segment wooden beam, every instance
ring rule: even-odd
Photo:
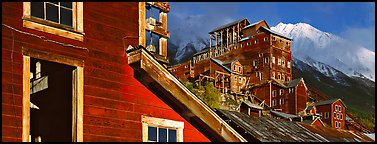
[[[164,88],[163,90],[167,92],[175,98],[178,102],[186,107],[188,111],[189,111],[201,120],[203,124],[207,125],[211,129],[207,129],[211,132],[213,132],[220,136],[227,141],[247,141],[239,134],[222,119],[210,108],[204,103],[194,94],[189,90],[165,68],[160,64],[145,50],[141,48],[140,55],[140,66],[134,65],[134,68],[143,70],[148,74],[160,85]],[[135,56],[139,54],[134,54]]]

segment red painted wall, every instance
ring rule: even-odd
[[[84,114],[83,119],[84,129],[84,141],[142,141],[141,120],[141,116],[143,115],[180,121],[184,121],[184,141],[210,141],[182,117],[160,99],[152,93],[134,78],[133,70],[127,63],[127,56],[124,56],[124,50],[122,38],[126,36],[138,36],[138,3],[134,2],[130,3],[114,3],[84,2],[84,30],[85,34],[83,42],[77,41],[46,33],[22,27],[22,18],[23,6],[22,2],[2,2],[2,23],[9,25],[17,29],[46,37],[53,40],[79,46],[89,48],[89,52],[44,41],[38,38],[14,32],[15,42],[13,55],[14,59],[13,66],[15,107],[12,104],[13,100],[12,96],[11,81],[11,56],[12,34],[10,29],[2,27],[2,141],[21,141],[22,113],[22,58],[21,47],[27,47],[33,49],[46,51],[66,56],[74,57],[85,61],[84,72]],[[131,45],[137,45],[138,41],[134,39],[126,39],[124,42]],[[17,126],[19,134],[17,135],[16,130]],[[13,111],[14,107],[16,111],[16,115]]]
[[[172,66],[169,70],[176,78],[181,79],[188,79],[190,77],[191,61],[187,61],[187,62],[182,63],[178,65]]]
[[[331,127],[336,128],[336,126],[335,122],[340,122],[340,129],[344,129],[345,127],[345,107],[342,102],[341,102],[338,100],[332,104],[317,106],[317,113],[318,113],[322,112],[323,114],[322,121],[326,123],[331,126]],[[330,116],[328,119],[326,119],[324,118],[324,114],[325,112],[329,112]],[[339,115],[342,114],[342,120],[340,120],[340,116],[335,118],[334,117],[334,112]],[[342,107],[341,111],[337,111],[335,107],[337,105]]]
[[[345,115],[346,115],[345,111],[345,107],[342,102],[341,103],[338,99],[338,101],[334,102],[332,106],[332,120],[334,121],[333,123],[333,127],[335,127],[335,122],[341,123],[340,125],[341,129],[344,129],[345,127]],[[340,111],[336,110],[336,104],[338,107],[341,106],[341,110]],[[334,111],[336,114],[336,119],[334,116]],[[340,119],[340,115],[342,115],[342,119]],[[338,116],[339,114],[339,118]]]
[[[321,106],[316,106],[317,110],[317,113],[320,113],[318,114],[322,113],[322,115],[321,120],[328,125],[332,127],[331,111],[331,106],[329,105],[319,105]],[[329,116],[330,114],[329,118],[326,119],[325,116],[325,112],[329,112]]]
[[[305,109],[306,107],[306,103],[308,100],[308,94],[302,81],[296,86],[297,102],[297,112],[299,112]]]

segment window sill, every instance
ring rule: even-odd
[[[60,28],[58,28],[44,24],[39,23],[34,21],[31,19],[29,19],[23,18],[23,27],[24,27],[40,31],[56,35],[61,36],[67,38],[73,39],[74,40],[83,41],[84,35],[84,33],[80,32],[73,32],[73,31]]]

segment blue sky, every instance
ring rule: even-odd
[[[287,2],[170,2],[171,8],[168,18],[168,26],[172,33],[172,38],[175,35],[181,35],[188,32],[192,34],[204,37],[209,37],[208,32],[214,28],[227,23],[243,18],[247,18],[252,23],[263,19],[267,21],[270,26],[275,26],[280,22],[293,24],[302,22],[307,23],[320,30],[334,34],[357,43],[375,52],[375,2]],[[177,31],[184,31],[181,33],[173,33]]]

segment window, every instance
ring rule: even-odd
[[[280,81],[281,77],[280,73],[278,73],[278,74],[278,78]]]
[[[259,53],[258,56],[258,57],[262,57],[263,55],[263,53]]]
[[[256,39],[255,42],[255,44],[258,44],[258,39]]]
[[[254,60],[253,62],[253,66],[256,66],[257,64],[257,60]]]
[[[287,76],[287,81],[291,81],[291,78]]]
[[[273,106],[276,106],[276,100],[273,100],[272,103]]]
[[[340,113],[336,114],[338,120],[339,118],[339,114]]]
[[[268,63],[268,57],[265,58],[265,63]]]
[[[273,41],[276,41],[276,37],[273,37]]]
[[[262,74],[262,72],[259,72],[259,77],[261,81],[263,79]]]
[[[280,106],[281,105],[284,104],[284,98],[280,98],[279,101]]]
[[[241,72],[241,67],[238,67],[238,71]]]
[[[338,128],[338,122],[336,120],[335,124],[335,128]]]
[[[275,57],[272,57],[272,62],[274,65],[275,61]]]
[[[338,107],[339,106],[335,105],[335,111],[338,111]]]
[[[280,43],[284,43],[283,42],[280,38]]]
[[[237,82],[237,76],[235,76],[234,79],[235,82]]]
[[[183,142],[183,136],[184,122],[177,121],[159,118],[144,116],[142,116],[142,134],[143,142]]]
[[[290,68],[291,66],[291,64],[288,60],[287,65],[287,67]]]
[[[52,34],[76,40],[83,41],[83,3],[81,2],[23,2],[23,26],[28,28],[33,29]]]
[[[275,72],[272,72],[272,78],[275,79]]]
[[[282,59],[278,58],[278,65],[281,65],[281,60]]]
[[[243,46],[243,44],[241,44],[241,49]]]
[[[342,107],[340,105],[338,109],[339,109],[339,113],[340,112],[342,111]]]
[[[292,90],[291,88],[287,89],[289,90],[289,94],[290,92],[291,94]]]
[[[234,64],[233,68],[235,72],[236,69],[236,66]]]
[[[188,65],[185,65],[185,68],[188,68]]]
[[[264,41],[267,41],[269,39],[266,37],[265,36]]]
[[[33,142],[38,141],[42,142],[55,141],[73,141],[78,142],[83,141],[83,123],[82,119],[83,115],[83,78],[84,74],[83,69],[83,62],[64,56],[52,54],[47,55],[43,52],[33,51],[35,52],[29,52],[25,50],[26,53],[23,57],[23,100],[23,105],[22,118],[23,122],[22,133],[22,141],[29,142]],[[58,59],[60,63],[52,62]],[[49,131],[48,129],[53,129],[53,131]]]
[[[250,42],[247,42],[247,46],[251,45],[250,44]]]
[[[329,118],[329,112],[325,112],[325,119]]]
[[[334,112],[334,119],[336,119],[336,112]]]
[[[280,96],[283,95],[284,91],[284,89],[280,89]]]
[[[242,77],[239,77],[239,83],[243,82],[242,81]]]
[[[285,67],[285,59],[282,59],[281,62],[283,67]]]
[[[342,114],[340,114],[340,120],[342,120]]]
[[[341,122],[338,122],[338,127],[341,128]]]
[[[276,95],[276,90],[273,90],[272,93],[272,97],[275,97]]]

